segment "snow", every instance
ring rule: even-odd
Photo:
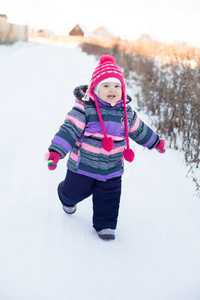
[[[1,141],[0,156],[1,183],[0,198],[0,300],[7,300],[65,300],[101,300],[123,299],[130,300],[200,300],[200,221],[199,217],[200,200],[195,194],[194,182],[186,178],[186,169],[184,165],[183,154],[169,149],[163,156],[154,150],[144,149],[134,143],[130,143],[136,155],[133,163],[126,163],[123,179],[123,187],[119,220],[115,241],[104,242],[98,238],[92,226],[92,205],[91,197],[79,204],[76,214],[71,216],[64,214],[57,197],[57,185],[65,176],[67,159],[61,161],[55,171],[50,172],[43,157],[53,136],[57,131],[74,102],[73,89],[80,84],[87,84],[96,65],[95,56],[89,56],[71,45],[42,45],[31,43],[17,43],[11,46],[0,46],[0,98],[1,102],[0,119],[0,137]],[[148,121],[147,117],[139,112],[139,116]]]

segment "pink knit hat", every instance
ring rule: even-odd
[[[95,69],[92,76],[91,81],[88,92],[91,97],[95,102],[97,112],[102,129],[104,136],[104,138],[101,143],[103,148],[107,151],[111,151],[114,147],[114,143],[111,137],[107,137],[104,124],[103,121],[100,111],[98,101],[95,93],[93,89],[102,81],[106,79],[112,78],[116,78],[117,79],[121,82],[122,94],[122,99],[124,107],[125,130],[126,142],[126,148],[123,153],[125,159],[130,162],[133,161],[134,157],[134,153],[129,147],[128,123],[126,107],[126,91],[123,73],[121,71],[115,61],[115,58],[111,56],[107,55],[103,55],[100,59],[99,64]]]

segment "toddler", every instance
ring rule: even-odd
[[[161,153],[165,153],[165,141],[159,138],[157,134],[142,121],[132,109],[130,105],[131,98],[126,95],[126,89],[123,75],[120,69],[116,63],[114,57],[107,55],[103,55],[100,59],[99,64],[94,71],[89,86],[85,85],[78,87],[73,91],[76,99],[74,107],[67,115],[64,123],[54,137],[46,155],[46,160],[48,160],[48,167],[51,171],[55,169],[59,160],[65,157],[68,152],[70,152],[67,164],[67,173],[65,179],[58,185],[58,195],[64,210],[67,214],[74,214],[77,208],[77,203],[92,195],[93,207],[93,226],[101,239],[106,240],[110,240],[115,239],[115,231],[117,223],[121,191],[121,178],[124,171],[124,159],[130,162],[134,160],[134,153],[129,146],[129,137],[140,145],[149,149],[155,148]]]

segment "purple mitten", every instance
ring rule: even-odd
[[[166,141],[161,139],[160,140],[158,144],[155,148],[159,153],[165,153],[166,149]]]
[[[62,156],[58,153],[53,151],[50,151],[50,154],[48,160],[48,166],[49,170],[53,170],[56,169],[58,161],[59,161]]]

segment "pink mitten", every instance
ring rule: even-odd
[[[48,166],[49,170],[55,170],[57,166],[58,161],[59,161],[62,156],[58,153],[53,151],[50,151],[50,154],[48,158]]]
[[[155,148],[159,153],[165,153],[166,149],[166,141],[161,139],[160,140],[158,144]]]

